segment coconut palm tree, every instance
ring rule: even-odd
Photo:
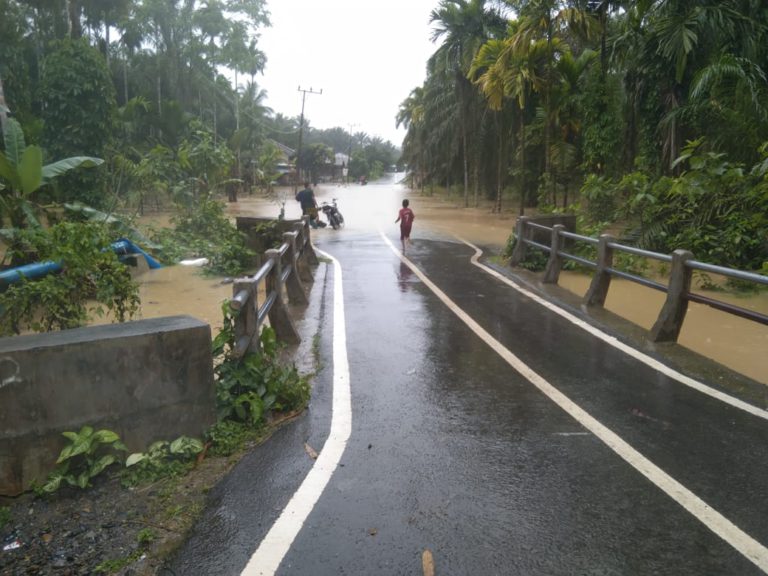
[[[546,40],[536,40],[529,43],[522,43],[514,32],[518,23],[512,23],[511,28],[514,33],[502,41],[491,41],[481,48],[475,61],[475,70],[484,70],[477,78],[477,83],[488,99],[489,106],[495,110],[501,110],[506,97],[515,98],[520,114],[519,127],[520,133],[518,141],[520,165],[519,175],[520,179],[520,215],[524,214],[527,197],[526,166],[525,152],[526,148],[526,127],[525,116],[528,99],[532,91],[540,91],[544,81],[541,70],[550,52]]]
[[[556,205],[554,183],[551,164],[551,136],[553,120],[551,98],[553,87],[558,81],[556,77],[556,64],[563,50],[569,49],[568,41],[575,38],[588,39],[596,36],[599,26],[597,21],[588,10],[572,6],[565,6],[558,0],[530,0],[522,7],[519,26],[512,40],[520,49],[539,41],[544,41],[546,49],[546,61],[540,80],[543,93],[544,119],[544,172],[547,177],[551,202]]]
[[[488,0],[442,0],[439,5],[430,15],[430,22],[434,24],[433,42],[442,38],[443,42],[431,59],[435,71],[442,71],[452,77],[454,82],[453,90],[456,95],[463,175],[465,207],[469,205],[469,162],[470,130],[469,121],[472,116],[473,90],[467,77],[473,58],[484,42],[502,33],[504,29],[504,20],[497,10],[488,8]]]

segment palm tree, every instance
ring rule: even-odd
[[[541,89],[544,80],[540,72],[542,66],[549,54],[549,48],[545,40],[538,40],[528,43],[521,43],[515,31],[517,23],[511,23],[513,34],[502,41],[488,42],[479,52],[475,62],[476,68],[485,70],[477,79],[477,83],[488,99],[489,106],[495,110],[502,110],[505,97],[511,97],[516,99],[520,113],[519,129],[520,187],[520,215],[524,214],[527,195],[525,148],[526,150],[526,129],[525,114],[528,98],[532,91]]]
[[[419,185],[423,192],[424,176],[424,101],[424,87],[418,87],[413,89],[408,97],[400,105],[396,119],[396,127],[402,126],[406,128],[406,133],[402,145],[402,157],[408,165],[412,178],[418,177]]]
[[[454,78],[454,90],[456,94],[463,168],[465,206],[469,206],[469,127],[468,123],[471,113],[473,91],[467,77],[473,58],[483,43],[503,31],[504,20],[496,10],[486,8],[487,0],[442,0],[439,5],[430,15],[430,22],[436,25],[432,37],[433,41],[444,38],[443,43],[431,58],[436,70],[442,70]]]
[[[531,0],[526,3],[521,11],[520,25],[512,41],[522,49],[527,45],[543,40],[546,47],[546,58],[544,71],[541,80],[544,96],[544,171],[548,179],[551,202],[556,205],[554,182],[551,164],[551,130],[553,121],[551,96],[553,87],[557,82],[555,75],[557,62],[563,50],[570,49],[566,39],[573,38],[587,39],[595,35],[598,28],[597,22],[589,11],[574,7],[563,7],[559,0]]]

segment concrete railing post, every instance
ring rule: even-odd
[[[560,224],[555,224],[552,228],[551,234],[550,253],[544,274],[543,283],[552,283],[557,284],[563,263],[559,253],[562,249],[564,241],[564,237],[560,234],[566,229],[564,225]]]
[[[676,342],[678,338],[687,310],[688,304],[687,295],[689,294],[692,277],[692,270],[686,266],[686,262],[693,259],[694,255],[689,251],[679,249],[673,251],[669,285],[667,293],[667,298],[656,322],[651,330],[651,339],[655,342]]]
[[[283,234],[283,241],[288,247],[287,253],[291,266],[291,272],[286,279],[286,288],[290,302],[293,304],[308,304],[308,299],[298,272],[297,232],[287,232]]]
[[[274,292],[275,296],[274,302],[268,314],[270,324],[274,330],[278,339],[289,344],[297,344],[301,341],[299,335],[289,313],[283,297],[283,286],[281,285],[282,269],[280,251],[276,249],[270,249],[265,252],[266,257],[273,261],[273,267],[266,279],[266,287],[268,296]]]
[[[294,230],[297,235],[297,265],[299,277],[302,281],[309,283],[313,281],[313,276],[311,271],[307,249],[307,237],[305,232],[303,223],[296,223],[294,226]]]
[[[585,297],[586,304],[589,306],[604,306],[611,280],[611,277],[608,269],[612,267],[613,261],[613,250],[608,244],[614,241],[613,237],[607,234],[603,234],[599,238],[597,258],[597,267],[589,288]]]
[[[311,240],[311,229],[309,216],[302,216],[303,229],[302,252],[306,254],[307,261],[312,265],[318,265],[319,261],[313,247]]]
[[[233,284],[233,304],[229,305],[236,313],[234,322],[235,354],[241,356],[247,353],[260,353],[258,317],[258,299],[257,295],[258,289],[257,283],[253,279],[247,278],[239,278]]]
[[[520,216],[517,220],[517,224],[516,231],[517,239],[514,250],[509,262],[509,265],[513,267],[518,265],[525,260],[527,249],[527,244],[523,241],[528,233],[529,229],[526,225],[530,218],[525,216]]]

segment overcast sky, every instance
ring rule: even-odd
[[[267,91],[266,106],[291,118],[301,114],[302,95],[298,88],[322,91],[322,95],[306,95],[304,115],[313,128],[341,127],[352,132],[365,132],[372,136],[378,136],[399,146],[405,133],[404,128],[396,129],[395,118],[401,102],[407,98],[412,89],[422,85],[425,78],[426,61],[438,46],[431,42],[430,12],[438,5],[439,0],[268,0],[268,7],[272,26],[263,30],[259,44],[268,59],[264,75],[256,78],[258,85]]]

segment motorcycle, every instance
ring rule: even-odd
[[[344,225],[344,218],[337,206],[337,199],[333,198],[332,203],[322,202],[320,209],[324,214],[332,228],[336,230],[340,228]]]

